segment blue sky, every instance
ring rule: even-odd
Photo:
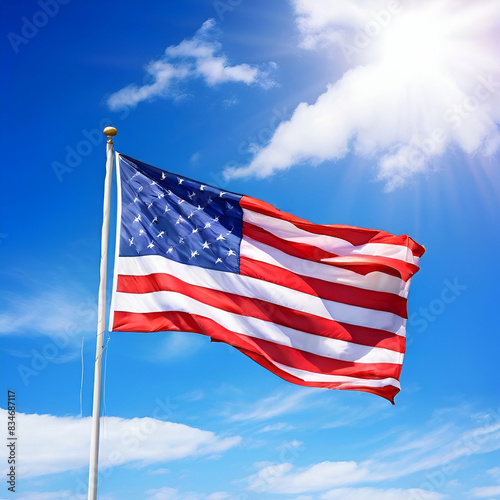
[[[99,489],[101,499],[194,500],[500,499],[500,413],[497,306],[500,193],[500,72],[499,43],[500,8],[497,1],[406,1],[234,0],[165,2],[25,1],[2,3],[1,145],[3,154],[0,235],[2,301],[0,305],[2,427],[6,429],[7,390],[15,391],[18,416],[18,476],[15,496],[1,483],[0,498],[34,499],[86,498],[105,153],[104,125],[117,127],[116,150],[161,168],[268,201],[279,208],[317,223],[349,224],[407,234],[428,248],[410,289],[407,351],[395,407],[371,394],[296,387],[282,380],[229,347],[192,334],[111,334],[106,353]]]

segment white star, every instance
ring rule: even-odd
[[[232,210],[230,209],[234,208],[234,206],[227,202],[226,201],[226,206],[227,210]]]
[[[229,235],[232,233],[232,232],[234,228],[235,227],[231,228],[231,230],[226,234]]]
[[[196,193],[194,192],[193,192],[187,196],[191,199],[194,197]]]
[[[152,202],[147,204],[148,209],[150,209],[153,204]]]
[[[203,247],[201,248],[205,249],[209,249],[210,245],[206,240],[203,244]]]
[[[196,207],[197,212],[199,210],[203,210],[203,209],[199,204],[197,208]]]
[[[200,231],[198,230],[200,229],[196,228],[192,230],[192,235],[193,233],[197,233]]]
[[[219,264],[217,263],[222,262],[222,260],[223,259],[219,258],[215,261],[215,264]]]
[[[236,254],[231,248],[227,254],[228,257],[232,255],[236,255]]]
[[[143,190],[143,186],[140,186],[138,190],[138,192],[141,192]]]
[[[164,193],[160,193],[157,195],[158,199],[164,198],[165,194]]]
[[[154,247],[154,243],[152,242],[151,241],[147,247],[148,248],[153,248]]]
[[[139,176],[139,172],[137,172],[130,178],[132,179],[136,177],[138,174]]]
[[[185,238],[181,237],[179,239],[179,244],[180,244],[184,243],[184,239]]]
[[[171,253],[174,249],[174,247],[172,246],[168,248],[167,253]]]
[[[194,216],[194,212],[192,210],[189,216],[188,214],[188,219],[192,218]]]
[[[145,234],[145,231],[142,229],[140,229],[139,232],[139,236],[141,236]]]
[[[166,213],[170,211],[170,209],[167,204],[165,207],[164,213]]]
[[[157,237],[162,238],[163,238],[164,232],[165,231],[161,231],[158,235]]]
[[[162,180],[163,180],[167,177],[166,176],[165,172],[162,172],[161,179]]]
[[[153,223],[154,224],[158,222],[158,217],[155,217],[150,224],[150,227]]]
[[[199,255],[198,251],[196,249],[195,251],[191,251],[191,258],[193,258],[198,255]]]
[[[136,196],[133,201],[133,203],[135,203],[140,199]]]
[[[181,216],[179,216],[178,221],[177,219],[176,224],[179,224],[184,221],[184,218]]]
[[[158,183],[157,182],[153,180],[150,184],[151,185],[155,185],[159,187]]]
[[[171,190],[167,190],[167,195],[170,196],[173,194]]]
[[[221,241],[226,239],[221,233],[216,239],[217,241]]]
[[[180,186],[183,182],[185,180],[179,177],[177,177],[178,181],[178,183]]]
[[[209,228],[211,227],[211,223],[209,222],[207,222],[204,227],[204,229]]]
[[[225,192],[221,191],[219,196],[222,197],[223,197],[224,194],[227,194],[227,192]]]
[[[134,241],[134,237],[131,237],[129,240],[129,246],[133,246],[132,245]]]
[[[206,186],[205,185],[201,185],[200,187],[200,191],[203,191]]]
[[[140,222],[141,220],[141,214],[138,214],[136,218],[135,218],[133,222]]]
[[[178,202],[179,205],[185,202],[185,200],[184,199],[180,199]]]
[[[212,222],[218,222],[219,220],[219,216],[218,216],[212,220],[214,221]]]

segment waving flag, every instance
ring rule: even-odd
[[[181,331],[205,334],[213,340],[228,343],[285,380],[299,385],[364,391],[379,395],[393,402],[400,389],[399,379],[405,348],[406,304],[410,280],[425,249],[407,236],[395,236],[386,232],[339,225],[318,225],[280,211],[263,201],[226,191],[161,170],[124,155],[118,154],[118,230],[110,330],[136,332]]]

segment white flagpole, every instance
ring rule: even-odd
[[[116,128],[110,127],[106,127],[103,132],[108,137],[107,144],[107,156],[104,195],[101,247],[100,278],[98,301],[98,314],[97,335],[94,382],[92,425],[90,454],[88,500],[97,500],[98,467],[99,440],[100,418],[101,386],[101,379],[102,357],[104,340],[106,305],[106,293],[107,263],[109,228],[111,191],[113,164],[114,155],[113,138],[117,133]]]

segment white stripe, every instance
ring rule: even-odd
[[[400,389],[400,384],[398,380],[393,378],[375,379],[362,379],[353,377],[332,375],[328,374],[322,374],[303,370],[294,368],[275,362],[272,363],[282,370],[306,382],[317,382],[344,383],[352,386],[367,387],[375,388],[380,387],[393,386]]]
[[[367,290],[379,291],[396,294],[406,298],[408,294],[406,283],[399,278],[378,272],[374,272],[363,275],[347,270],[311,261],[301,259],[287,254],[273,247],[244,236],[240,248],[240,255],[244,257],[274,265],[281,268],[286,269],[300,275],[307,276]]]
[[[207,288],[240,295],[246,297],[260,299],[270,303],[286,307],[331,320],[363,327],[374,328],[404,336],[406,320],[395,314],[331,301],[258,279],[226,272],[211,270],[175,262],[161,256],[150,255],[134,257],[120,257],[118,261],[118,274],[141,276],[156,273],[164,273],[174,276],[187,283]]]
[[[117,269],[117,265],[119,257],[119,254],[121,235],[122,200],[121,179],[121,163],[120,154],[115,150],[116,175],[117,191],[117,210],[116,229],[115,252],[115,256],[113,274],[112,296],[111,300],[110,315],[108,329],[111,333],[114,320],[114,305],[118,274]]]
[[[363,346],[345,341],[318,336],[258,319],[228,312],[206,304],[177,292],[161,291],[142,294],[133,294],[117,292],[115,296],[115,306],[117,311],[137,313],[147,313],[171,311],[179,311],[203,316],[211,319],[230,331],[291,347],[322,356],[351,362],[366,363],[389,363],[402,364],[403,354],[381,348]]]
[[[381,243],[370,243],[356,246],[343,239],[327,235],[312,233],[297,227],[291,222],[269,216],[246,209],[243,209],[243,220],[266,230],[280,238],[292,242],[303,243],[317,247],[329,252],[345,256],[352,255],[364,255],[388,257],[405,262],[411,263],[415,263],[413,253],[408,247],[401,245]]]

